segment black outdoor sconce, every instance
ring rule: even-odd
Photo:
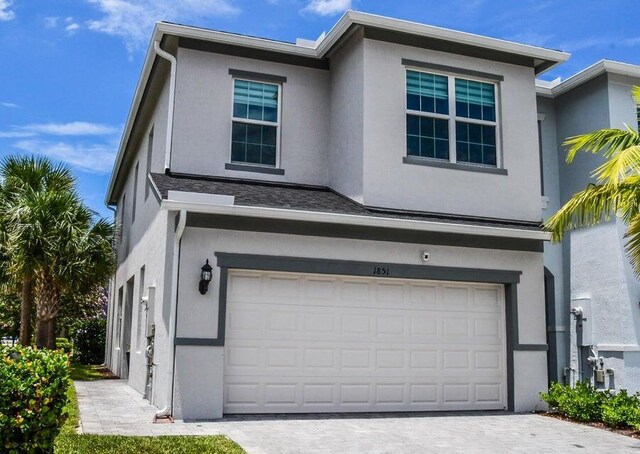
[[[212,279],[212,268],[209,264],[209,260],[207,258],[205,265],[202,266],[201,271],[201,279],[199,283],[199,292],[203,295],[207,293],[209,284]]]

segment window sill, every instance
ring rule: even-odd
[[[228,170],[240,171],[261,173],[265,174],[278,175],[285,175],[285,170],[280,168],[275,168],[259,166],[247,164],[231,163],[225,163],[225,169]]]
[[[470,164],[453,163],[446,161],[439,161],[426,158],[421,158],[413,156],[405,156],[402,163],[414,165],[418,165],[442,168],[456,170],[503,175],[508,175],[507,169],[489,167],[477,166]]]

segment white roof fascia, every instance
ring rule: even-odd
[[[494,38],[433,26],[356,11],[347,11],[321,44],[317,47],[321,54],[332,46],[337,40],[342,32],[352,24],[357,24],[421,36],[438,39],[520,55],[545,60],[555,61],[554,66],[569,59],[570,53]]]
[[[246,206],[212,204],[208,203],[187,202],[172,200],[162,200],[160,209],[171,210],[184,210],[191,212],[210,214],[231,215],[249,217],[301,221],[331,223],[335,224],[407,229],[419,231],[444,232],[458,234],[526,239],[531,240],[548,241],[552,238],[549,232],[500,227],[467,225],[443,222],[425,221],[333,213]]]
[[[615,74],[625,76],[640,78],[640,66],[631,64],[608,60],[601,60],[571,76],[555,86],[549,87],[545,81],[536,81],[536,92],[542,96],[555,97],[589,81],[590,80],[602,74],[607,73]]]

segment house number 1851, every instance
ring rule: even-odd
[[[382,276],[388,276],[389,274],[389,268],[387,267],[374,267],[373,270],[373,275]]]

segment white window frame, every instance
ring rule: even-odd
[[[407,142],[406,115],[413,115],[448,120],[449,132],[449,162],[453,164],[475,166],[485,168],[498,169],[502,168],[501,117],[500,85],[497,81],[488,79],[449,72],[420,68],[408,65],[405,68],[404,100],[405,106],[405,156],[407,152]],[[407,104],[407,94],[406,83],[408,70],[425,74],[430,74],[447,77],[449,114],[442,114],[408,109]],[[495,126],[496,136],[496,165],[468,162],[462,161],[458,163],[457,159],[456,138],[456,122],[460,121],[464,123],[473,123],[482,125]],[[495,122],[456,116],[455,78],[490,84],[494,86],[496,118]],[[417,156],[412,156],[412,158],[443,162],[443,160],[436,158]]]
[[[267,168],[272,169],[281,169],[281,127],[282,105],[282,97],[283,83],[264,81],[257,78],[255,79],[243,77],[231,77],[231,99],[229,139],[229,163],[234,164]],[[266,164],[248,162],[234,161],[232,159],[233,125],[233,121],[249,124],[276,127],[276,161],[274,166]],[[277,113],[277,123],[267,121],[244,118],[238,118],[234,117],[235,80],[241,81],[252,82],[278,86]]]

